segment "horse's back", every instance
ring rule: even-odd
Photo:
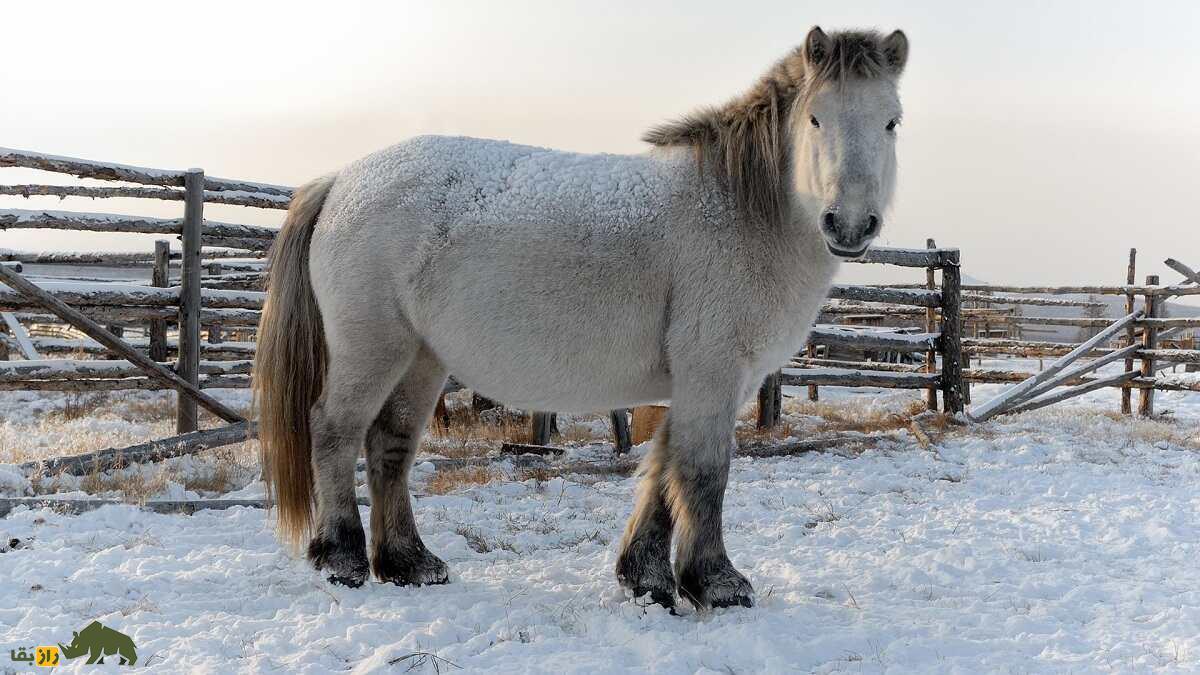
[[[378,316],[394,306],[460,381],[503,401],[528,407],[556,403],[556,409],[599,409],[608,404],[662,398],[667,392],[663,332],[672,257],[666,234],[670,176],[668,169],[651,157],[570,153],[481,139],[427,136],[412,139],[352,164],[338,178],[313,238],[314,285],[320,306],[350,315],[368,308]]]

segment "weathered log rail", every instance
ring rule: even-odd
[[[17,167],[69,174],[78,177],[168,187],[184,187],[185,170],[165,170],[125,165],[0,147],[0,167]],[[210,177],[205,177],[203,190],[223,192],[228,191],[280,196],[290,198],[294,188],[282,186]]]

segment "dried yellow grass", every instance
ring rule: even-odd
[[[483,485],[502,478],[502,474],[488,467],[465,467],[454,469],[439,470],[430,477],[425,487],[425,491],[430,494],[443,495],[461,489],[477,485]]]

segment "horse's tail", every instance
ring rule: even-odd
[[[296,547],[307,537],[313,523],[313,472],[311,463],[310,410],[321,394],[326,372],[326,345],[321,315],[312,290],[309,263],[309,254],[313,228],[336,177],[326,176],[300,187],[294,194],[284,223],[270,253],[267,297],[260,320],[253,376],[254,400],[259,412],[259,437],[264,478],[268,496],[278,506],[278,530],[283,539]]]

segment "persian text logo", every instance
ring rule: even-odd
[[[104,626],[99,621],[93,621],[81,630],[73,632],[73,640],[68,646],[60,643],[55,646],[41,646],[9,650],[11,661],[50,667],[60,665],[62,658],[73,659],[87,655],[86,664],[106,663],[108,657],[117,657],[107,662],[123,665],[135,665],[137,660],[136,648],[131,638],[122,633]]]
[[[32,653],[30,653],[29,648],[22,648],[10,650],[10,657],[12,661],[17,662],[31,663],[40,667],[52,667],[57,666],[61,663],[59,647],[52,646],[37,646],[32,649]]]

